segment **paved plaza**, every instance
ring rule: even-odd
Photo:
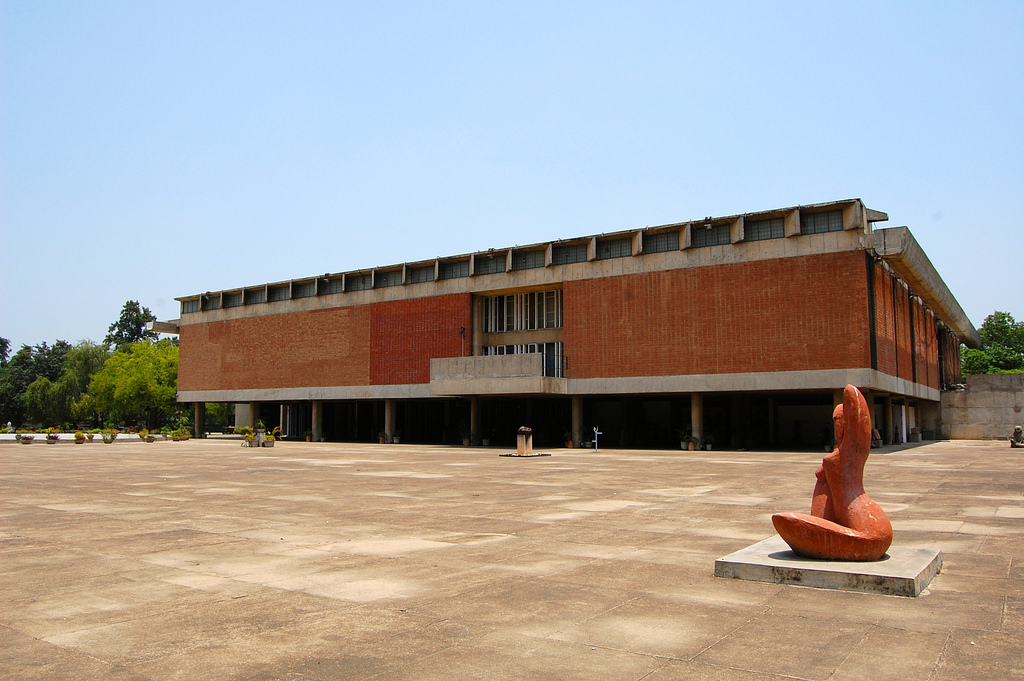
[[[550,450],[550,457],[505,458],[499,449],[288,442],[252,450],[229,438],[147,444],[134,439],[110,444],[0,444],[0,679],[157,679],[394,679],[460,681],[464,679],[768,680],[1003,679],[1024,677],[1024,454],[995,442],[941,442],[876,449],[867,463],[864,486],[892,517],[896,545],[940,548],[945,567],[920,597],[886,596],[715,578],[714,560],[772,535],[771,513],[808,510],[819,452]]]

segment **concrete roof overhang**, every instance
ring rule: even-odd
[[[936,314],[943,323],[953,330],[961,341],[971,348],[980,348],[982,344],[981,337],[960,306],[908,228],[903,226],[873,230],[874,252],[886,262]]]

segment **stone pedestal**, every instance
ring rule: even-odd
[[[941,552],[933,549],[893,546],[880,561],[834,561],[803,558],[794,553],[781,537],[773,536],[715,561],[715,576],[719,577],[891,595],[918,596],[942,567]]]

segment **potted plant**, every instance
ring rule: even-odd
[[[305,442],[310,442],[311,440],[312,431],[308,429],[304,431]]]
[[[702,444],[704,449],[709,451],[712,450],[715,438],[712,434],[707,434],[703,439]]]
[[[256,435],[249,429],[245,429],[249,431],[243,435],[243,441],[242,446],[247,447],[251,447],[255,446]]]
[[[109,444],[113,442],[116,438],[118,434],[118,430],[112,427],[109,427],[102,429],[101,434],[104,443]]]
[[[400,430],[396,430],[391,439],[391,441],[395,444],[399,444],[400,442],[400,436],[401,432]]]
[[[920,428],[916,427],[911,428],[908,437],[909,442],[921,442]]]
[[[49,428],[46,432],[46,444],[57,444],[59,437],[59,432],[57,428]]]
[[[680,448],[686,450],[695,450],[699,441],[692,435],[692,427],[687,427],[687,428],[676,431],[680,439]]]
[[[100,429],[96,428],[91,430],[86,433],[87,440],[91,443],[94,439],[95,435],[101,433]]]
[[[74,433],[74,439],[76,444],[81,444],[85,443],[86,439],[86,435],[80,429]]]
[[[273,435],[276,440],[282,440],[286,437],[282,432],[280,426],[277,426],[272,430],[271,435]]]
[[[273,447],[275,443],[276,439],[272,432],[265,435],[263,445],[265,447]]]
[[[388,435],[385,430],[378,431],[378,440],[379,444],[386,444],[388,440]]]
[[[18,440],[21,444],[31,444],[34,440],[34,435],[31,431],[19,430],[17,434]]]
[[[573,448],[574,444],[572,437],[572,433],[571,430],[565,430],[563,433],[563,441],[566,448]]]

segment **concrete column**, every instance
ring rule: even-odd
[[[583,399],[581,395],[573,395],[571,398],[571,436],[575,446],[579,447],[582,441],[582,433],[583,427],[582,423],[583,413]]]
[[[396,400],[392,399],[386,399],[385,404],[384,429],[388,438],[394,437],[396,430],[396,421],[397,417]]]
[[[248,404],[249,412],[249,424],[255,431],[259,419],[258,416],[259,412],[257,403],[253,402]]]
[[[837,405],[843,404],[844,394],[844,389],[834,389],[832,393],[833,401],[833,410]]]
[[[692,393],[690,397],[691,405],[691,432],[693,437],[699,440],[703,437],[703,395],[699,393]]]
[[[279,408],[279,425],[282,434],[286,435],[288,434],[286,420],[286,406],[282,403]]]
[[[470,398],[470,423],[471,445],[475,446],[479,445],[480,435],[480,420],[479,397],[475,396]]]
[[[319,442],[323,440],[323,404],[321,400],[312,400],[312,435],[311,440],[314,442]]]
[[[205,437],[205,424],[206,402],[198,402],[194,404],[194,417],[193,436],[199,438]]]
[[[893,444],[893,438],[894,434],[892,417],[893,411],[892,397],[887,395],[883,400],[883,426],[882,433],[884,444]]]

